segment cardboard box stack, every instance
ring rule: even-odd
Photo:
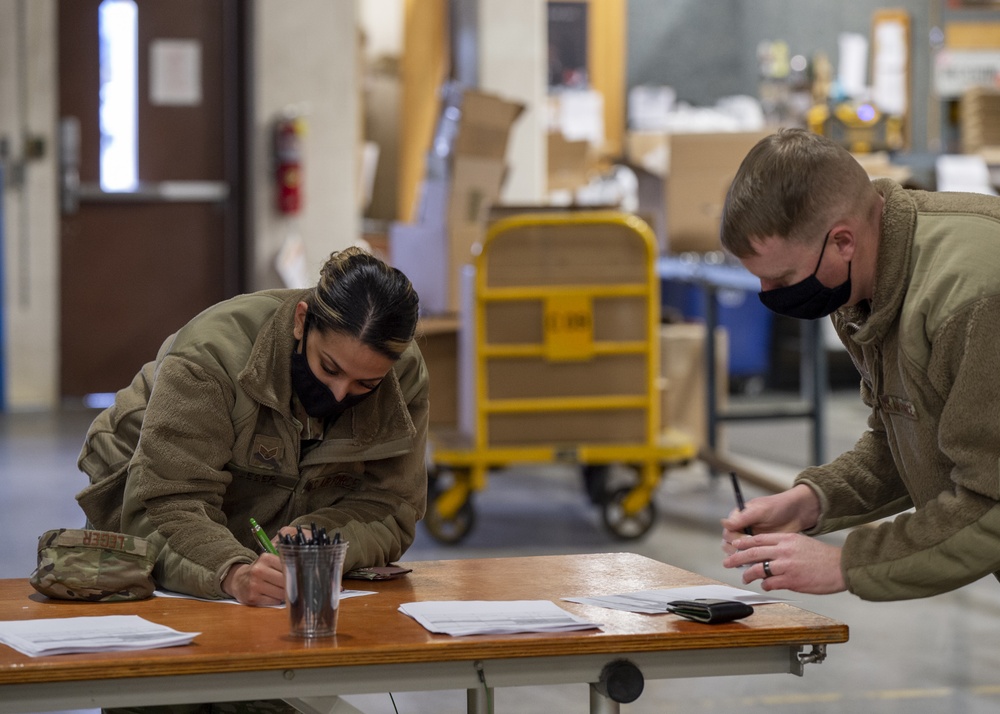
[[[1000,148],[1000,89],[985,87],[976,87],[964,92],[960,102],[960,116],[961,144],[963,153],[978,153],[985,149],[993,153]]]
[[[547,181],[548,201],[557,205],[571,205],[579,201],[577,191],[585,187],[600,171],[601,157],[605,152],[604,103],[602,95],[594,90],[579,90],[562,89],[549,93],[547,100]]]
[[[591,173],[595,165],[595,153],[588,140],[569,140],[560,132],[550,132],[547,136],[547,186],[550,193],[556,191],[573,191],[587,184]]]
[[[430,382],[430,425],[432,429],[453,429],[457,423],[458,396],[456,379],[458,352],[457,344],[458,336],[458,319],[449,317],[426,317],[421,319],[417,342],[432,378]]]
[[[661,325],[661,373],[664,383],[662,395],[662,419],[664,424],[688,435],[699,449],[707,448],[707,390],[706,325],[697,323],[679,323]],[[728,343],[726,329],[719,327],[716,331],[716,403],[720,409],[725,409],[728,392]],[[725,451],[724,428],[720,428],[717,433],[716,450]]]
[[[726,193],[744,157],[759,140],[771,132],[766,131],[695,133],[676,133],[668,135],[669,168],[665,183],[665,203],[668,251],[673,254],[692,252],[701,253],[720,250],[719,236],[721,215]]]
[[[422,312],[429,315],[456,314],[460,308],[460,270],[471,261],[472,247],[482,239],[489,207],[498,200],[506,169],[505,157],[510,129],[523,110],[523,106],[482,91],[466,90],[459,93],[455,105],[446,105],[428,164],[428,175],[421,187],[416,224],[393,224],[390,233],[390,254],[393,265],[408,275],[421,298]]]

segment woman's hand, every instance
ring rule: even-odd
[[[727,545],[732,553],[722,561],[726,568],[746,567],[741,579],[748,584],[761,579],[760,587],[765,591],[783,589],[812,594],[828,594],[847,590],[840,565],[841,551],[839,547],[825,544],[811,537],[796,533],[767,533],[760,535],[738,537]]]
[[[306,542],[310,542],[313,538],[313,534],[311,528],[307,527],[285,526],[278,531],[276,540],[280,540],[284,535],[294,540],[301,529],[301,531]]]
[[[252,564],[243,563],[232,566],[222,582],[222,590],[242,604],[256,606],[271,606],[281,604],[285,598],[284,575],[280,559],[273,554],[264,553]]]

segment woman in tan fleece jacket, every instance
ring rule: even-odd
[[[314,289],[265,291],[239,296],[207,309],[166,340],[159,353],[93,422],[78,462],[91,482],[77,497],[92,527],[146,537],[159,550],[154,576],[160,587],[208,598],[231,597],[251,605],[275,605],[284,599],[283,575],[277,556],[261,552],[248,523],[252,516],[271,537],[316,524],[350,542],[344,569],[386,564],[400,557],[412,543],[426,500],[425,448],[428,419],[428,375],[414,338],[419,299],[403,274],[357,248],[331,254]]]
[[[760,141],[745,159],[728,193],[723,217],[722,242],[761,282],[761,300],[774,311],[808,320],[832,315],[833,324],[861,375],[861,397],[871,410],[868,428],[853,448],[826,465],[805,469],[789,491],[753,500],[723,521],[727,567],[749,566],[742,572],[745,583],[760,579],[764,590],[786,589],[809,593],[849,591],[868,601],[924,597],[948,591],[1000,570],[1000,380],[997,376],[1000,332],[1000,197],[906,190],[890,180],[871,180],[849,153],[831,140],[800,130],[784,130]],[[808,537],[888,518],[877,527],[851,530],[842,549]]]

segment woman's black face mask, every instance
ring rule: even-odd
[[[316,377],[309,366],[306,354],[306,347],[310,321],[307,316],[303,329],[303,337],[300,343],[300,349],[294,350],[291,359],[291,379],[293,388],[307,414],[314,418],[322,418],[332,423],[348,408],[357,404],[373,394],[375,389],[361,394],[349,394],[339,401],[327,386]]]
[[[849,272],[847,280],[840,285],[832,288],[824,286],[816,276],[823,257],[830,234],[828,231],[824,241],[819,260],[812,274],[803,280],[795,284],[760,292],[759,299],[769,309],[777,313],[799,319],[818,319],[827,316],[847,303],[851,294],[850,262],[848,266]]]

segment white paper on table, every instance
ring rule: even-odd
[[[203,598],[179,592],[161,589],[154,590],[154,596],[167,598],[190,599],[207,602],[240,605],[240,603],[234,598],[219,599],[211,598]],[[340,599],[345,599],[367,595],[372,595],[378,591],[367,591],[363,590],[343,589],[340,594]],[[284,608],[284,603],[275,605],[262,607]]]
[[[0,641],[31,657],[79,652],[120,651],[157,648],[189,644],[198,633],[184,633],[134,615],[35,619],[15,621],[0,621]]]
[[[504,634],[530,632],[568,631],[599,628],[600,624],[587,621],[564,610],[549,600],[520,600],[516,601],[434,601],[403,603],[398,610],[414,619],[431,632],[456,636],[479,634]]]
[[[675,600],[708,599],[733,600],[753,605],[782,602],[786,600],[748,590],[722,585],[704,585],[679,588],[654,589],[602,596],[582,597],[564,597],[563,600],[584,604],[631,612],[651,614],[664,614],[669,612],[668,603]]]

